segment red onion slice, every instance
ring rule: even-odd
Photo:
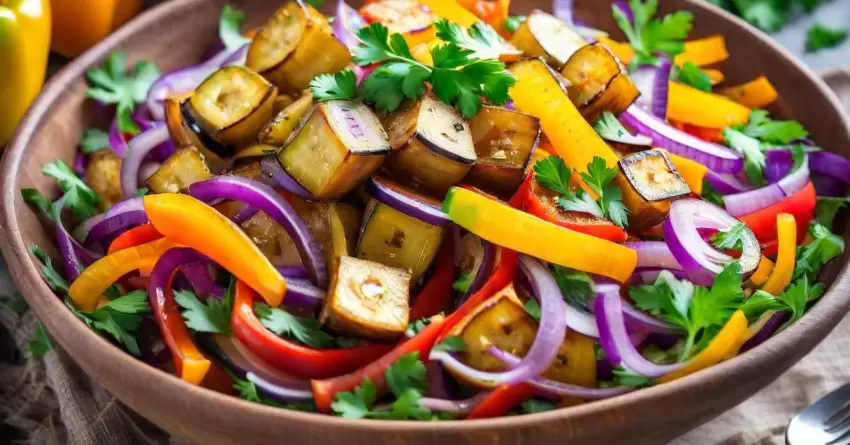
[[[345,0],[339,0],[337,4],[336,15],[333,24],[333,32],[335,37],[350,50],[352,50],[360,46],[361,42],[357,35],[358,30],[367,25],[365,19],[353,8],[346,3]]]
[[[748,328],[748,334],[749,338],[741,348],[740,352],[745,352],[761,344],[773,335],[790,319],[791,313],[786,311],[775,313],[771,312],[765,314]]]
[[[311,281],[319,287],[326,288],[328,283],[328,270],[321,247],[315,239],[309,228],[288,202],[270,187],[257,181],[241,177],[229,176],[218,176],[202,182],[192,184],[189,188],[189,194],[199,200],[209,202],[219,199],[228,199],[242,202],[253,208],[257,208],[279,223],[287,232],[294,241],[310,277]]]
[[[293,278],[295,279],[308,278],[308,274],[306,269],[302,266],[277,266],[276,268],[281,275],[286,278]]]
[[[109,129],[108,135],[108,139],[110,143],[111,148],[115,154],[119,157],[123,158],[126,154],[127,149],[127,142],[123,134],[119,129],[117,123],[117,116],[112,122]]]
[[[130,198],[136,196],[138,192],[140,169],[145,158],[156,147],[170,140],[170,135],[167,127],[163,124],[140,134],[132,139],[129,143],[129,150],[121,164],[121,182],[122,192],[125,198]]]
[[[816,176],[812,178],[812,180],[816,191],[816,195],[820,197],[845,197],[848,195],[847,186],[842,180],[839,180],[831,176]]]
[[[608,36],[608,33],[601,30],[590,27],[574,19],[574,0],[553,0],[553,5],[552,7],[553,15],[569,25],[580,35],[588,39],[588,40],[598,38],[596,37]]]
[[[429,203],[411,194],[404,193],[400,188],[393,186],[391,182],[378,178],[373,177],[368,179],[365,185],[366,191],[378,201],[414,218],[435,226],[447,226],[452,222],[446,213],[443,212],[439,202]]]
[[[623,311],[629,322],[630,326],[643,328],[644,331],[666,334],[674,334],[679,332],[676,329],[667,323],[641,311],[627,301],[622,301]],[[621,285],[605,278],[594,278],[594,291],[598,300],[602,294],[610,294],[615,295],[619,298],[621,294]],[[598,324],[596,338],[599,338]],[[597,323],[596,318],[593,323]]]
[[[451,400],[439,398],[424,397],[419,400],[419,405],[434,412],[442,412],[452,414],[467,414],[491,393],[483,392],[464,400]]]
[[[845,184],[850,185],[850,161],[843,157],[834,153],[823,151],[817,151],[809,153],[810,165],[811,171],[815,173],[825,175],[841,181]]]
[[[722,195],[741,193],[753,190],[752,186],[744,182],[735,175],[729,174],[723,174],[708,170],[705,179],[716,191]]]
[[[621,297],[619,294],[609,293],[602,293],[595,302],[595,312],[600,334],[600,342],[609,360],[615,364],[621,364],[628,369],[645,376],[653,378],[657,378],[682,368],[684,364],[680,363],[671,365],[659,365],[651,362],[643,357],[633,344],[627,332]]]
[[[642,108],[661,120],[666,119],[669,93],[669,83],[672,70],[672,61],[667,55],[659,55],[656,65],[643,65],[637,68],[630,76],[633,81],[636,85],[641,93],[636,103]]]
[[[777,150],[769,150],[765,153],[766,161],[764,170],[765,176],[769,184],[774,184],[786,176],[792,170],[794,163],[791,151],[779,149]]]
[[[57,245],[59,249],[62,260],[65,277],[69,282],[75,281],[84,268],[82,262],[76,253],[74,244],[75,242],[65,228],[62,221],[62,210],[65,198],[63,197],[51,205],[51,211],[52,217],[56,224],[56,229]]]
[[[210,270],[206,267],[210,260],[201,254],[196,252],[198,257],[198,262],[190,263],[184,265],[180,267],[180,271],[185,276],[196,295],[202,298],[214,297],[219,299],[223,297],[225,290],[214,281],[210,275]]]
[[[288,277],[285,276],[287,284],[287,289],[285,305],[290,307],[294,307],[311,311],[317,311],[321,306],[327,295],[326,291],[315,286],[308,280]]]
[[[318,199],[297,182],[297,181],[284,171],[275,157],[272,156],[261,159],[261,170],[264,176],[271,180],[271,186],[277,188],[279,187],[303,199],[314,201],[318,201]]]
[[[520,267],[528,277],[535,294],[540,297],[541,315],[540,322],[534,341],[526,355],[517,367],[508,371],[498,373],[481,371],[464,364],[451,354],[444,351],[432,351],[429,359],[440,363],[448,369],[484,386],[496,386],[526,381],[542,374],[557,355],[566,333],[566,306],[556,282],[548,270],[535,259],[522,255],[520,259]]]
[[[637,106],[632,105],[619,116],[626,124],[632,127],[640,133],[648,136],[652,139],[655,146],[665,149],[673,153],[693,160],[703,164],[713,170],[723,173],[738,173],[743,167],[743,158],[736,152],[728,148],[705,141],[673,127]]]
[[[810,171],[808,165],[808,159],[806,159],[800,168],[780,180],[776,183],[754,190],[742,193],[727,195],[724,198],[724,203],[727,211],[734,216],[740,216],[749,214],[764,209],[780,202],[786,198],[802,190],[809,183]]]
[[[718,251],[705,241],[698,230],[704,228],[725,231],[738,224],[738,220],[719,207],[706,201],[691,199],[684,199],[673,202],[668,216],[663,225],[665,239],[673,255],[686,271],[699,271],[703,269],[716,274],[720,273],[726,265],[735,260],[733,257]],[[751,229],[745,228],[742,237],[743,249],[742,256],[738,259],[745,274],[752,272],[756,269],[761,259],[761,252],[759,243]]]

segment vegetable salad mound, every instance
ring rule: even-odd
[[[87,130],[72,168],[60,160],[46,165],[43,173],[56,179],[62,194],[55,202],[33,189],[22,189],[23,198],[55,226],[58,259],[32,245],[46,282],[82,322],[129,353],[188,382],[275,407],[354,418],[401,420],[477,419],[540,412],[611,397],[682,378],[749,350],[796,321],[825,293],[818,274],[845,249],[831,226],[847,203],[849,161],[821,149],[799,122],[780,120],[763,110],[779,96],[766,76],[730,87],[711,65],[729,58],[722,35],[687,41],[694,17],[688,10],[657,17],[657,1],[616,2],[611,14],[628,41],[622,42],[573,20],[570,2],[556,1],[557,16],[540,11],[510,17],[506,0],[376,0],[357,11],[340,0],[333,18],[300,1],[287,1],[261,28],[242,34],[242,13],[228,6],[222,11],[218,53],[204,62],[161,75],[151,61],[128,66],[124,55],[114,54],[88,73],[89,97],[115,111],[111,128]],[[233,386],[219,384],[229,374]]]

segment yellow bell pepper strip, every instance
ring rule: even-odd
[[[704,69],[703,72],[711,78],[711,85],[713,86],[723,82],[725,79],[724,73],[716,69]]]
[[[766,283],[763,285],[762,290],[773,295],[778,295],[782,293],[791,281],[796,260],[797,232],[796,220],[794,216],[788,213],[784,213],[777,216],[778,251],[776,264]]]
[[[213,260],[259,293],[270,306],[275,307],[280,305],[286,292],[286,282],[257,246],[237,225],[213,208],[190,196],[174,193],[146,195],[143,199],[144,206],[152,225],[168,239],[178,244],[193,248]]]
[[[82,271],[79,277],[73,282],[68,291],[69,296],[77,308],[82,311],[95,311],[102,294],[121,277],[142,267],[151,267],[170,247],[175,247],[175,243],[165,239],[160,239],[149,243],[130,248],[117,251],[100,259]]]
[[[768,258],[763,256],[756,270],[752,275],[749,280],[752,285],[756,287],[760,287],[767,281],[771,274],[774,268],[774,263]]]
[[[10,139],[20,120],[42,87],[46,73],[51,29],[50,0],[0,0],[0,102],[4,110],[0,113],[0,147],[4,146]]]
[[[778,92],[769,80],[765,76],[761,76],[751,81],[740,85],[738,85],[719,90],[718,93],[738,103],[751,108],[764,108],[778,99]]]
[[[685,51],[674,58],[674,62],[680,67],[689,61],[701,67],[710,65],[724,61],[729,57],[724,37],[720,34],[685,42]]]
[[[707,128],[721,129],[729,126],[746,124],[752,110],[721,95],[705,92],[681,83],[671,81],[669,85],[668,118],[676,121]]]
[[[704,180],[708,170],[706,166],[690,159],[686,158],[667,152],[669,157],[682,178],[689,186],[691,192],[698,195],[702,195]]]
[[[455,223],[486,240],[504,247],[513,250],[563,266],[612,278],[622,282],[629,280],[637,264],[637,253],[628,247],[561,227],[514,208],[497,200],[486,197],[469,189],[453,187],[445,198],[443,209]]]
[[[480,20],[477,16],[465,8],[455,0],[419,0],[419,2],[429,7],[433,13],[449,21],[457,24],[467,29]]]
[[[96,44],[136,15],[142,9],[142,0],[51,0],[53,26],[52,49],[66,57],[75,57]]]
[[[739,348],[744,344],[742,340],[746,334],[748,325],[747,318],[743,311],[737,310],[726,324],[704,350],[689,360],[683,368],[666,375],[659,379],[659,383],[666,383],[686,376],[715,365],[731,354],[729,353]]]

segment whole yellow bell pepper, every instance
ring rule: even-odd
[[[50,0],[0,0],[0,103],[3,109],[0,113],[0,148],[8,142],[18,123],[42,87],[46,73],[51,31]]]
[[[52,50],[67,57],[73,57],[77,56],[100,41],[135,16],[142,8],[142,0],[51,0],[53,24]]]

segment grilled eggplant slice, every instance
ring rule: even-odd
[[[532,155],[539,143],[542,132],[539,118],[520,112],[499,107],[485,106],[469,122],[474,145],[478,160],[469,173],[465,181],[489,193],[503,197],[512,195],[525,177]]]
[[[377,201],[372,200],[366,210],[356,257],[411,271],[412,280],[416,282],[427,270],[437,253],[444,234],[445,228],[432,225]]]
[[[589,43],[561,20],[540,10],[534,10],[528,17],[513,36],[511,42],[514,46],[523,51],[527,56],[542,57],[553,68],[560,69],[569,59],[577,51]]]
[[[352,190],[381,166],[390,150],[387,135],[379,120],[369,108],[362,104],[348,101],[327,101],[315,106],[278,157],[282,166],[291,176],[316,197],[322,199],[338,199]]]
[[[648,229],[661,223],[666,217],[669,211],[672,200],[688,196],[690,192],[690,188],[680,175],[665,152],[658,150],[650,150],[628,155],[620,160],[619,165],[624,174],[618,175],[617,182],[623,193],[623,201],[630,211],[630,228],[638,232]]]
[[[255,140],[260,129],[271,118],[277,93],[277,89],[258,74],[246,68],[237,66],[230,66],[219,70],[203,82],[189,99],[190,111],[201,128],[215,140],[224,144],[242,145]]]
[[[105,211],[123,199],[120,179],[121,173],[121,166],[122,160],[111,150],[101,150],[91,155],[87,169],[86,167],[85,181],[101,198],[98,205],[101,211]]]
[[[393,151],[388,161],[387,166],[391,174],[398,180],[412,187],[430,192],[440,197],[444,196],[449,188],[459,183],[470,170],[477,159],[469,125],[454,108],[427,94],[418,101],[406,103],[401,109],[388,115],[384,122]]]
[[[370,3],[361,8],[359,12],[365,20],[371,23],[380,23],[386,26],[391,34],[398,33],[403,35],[409,47],[413,48],[420,44],[427,43],[436,38],[436,30],[433,25],[440,17],[435,14],[425,5],[415,0],[378,0]]]
[[[313,107],[313,99],[312,94],[308,93],[292,103],[281,111],[261,130],[258,138],[260,143],[279,147],[285,144],[304,118]]]
[[[331,330],[342,335],[379,340],[393,340],[403,336],[409,321],[409,293],[411,277],[408,271],[365,260],[349,257],[341,257],[337,273],[333,277],[329,292],[319,319],[321,323]]]
[[[154,174],[150,176],[146,182],[147,187],[155,193],[175,193],[186,190],[191,184],[203,181],[212,177],[210,170],[206,164],[203,156],[197,149],[189,148],[183,148],[171,155]]]
[[[325,16],[312,7],[303,3],[299,0],[292,0],[277,11],[254,38],[248,52],[246,65],[250,68],[260,73],[280,89],[283,94],[299,94],[309,86],[311,80],[319,74],[339,72],[351,63],[351,56],[349,50],[333,36],[332,30]]]
[[[571,100],[589,122],[593,122],[605,111],[610,111],[616,115],[621,113],[639,97],[639,90],[622,68],[618,60],[601,43],[595,43],[581,48],[573,54],[561,70],[561,74],[570,82],[568,93]]]

